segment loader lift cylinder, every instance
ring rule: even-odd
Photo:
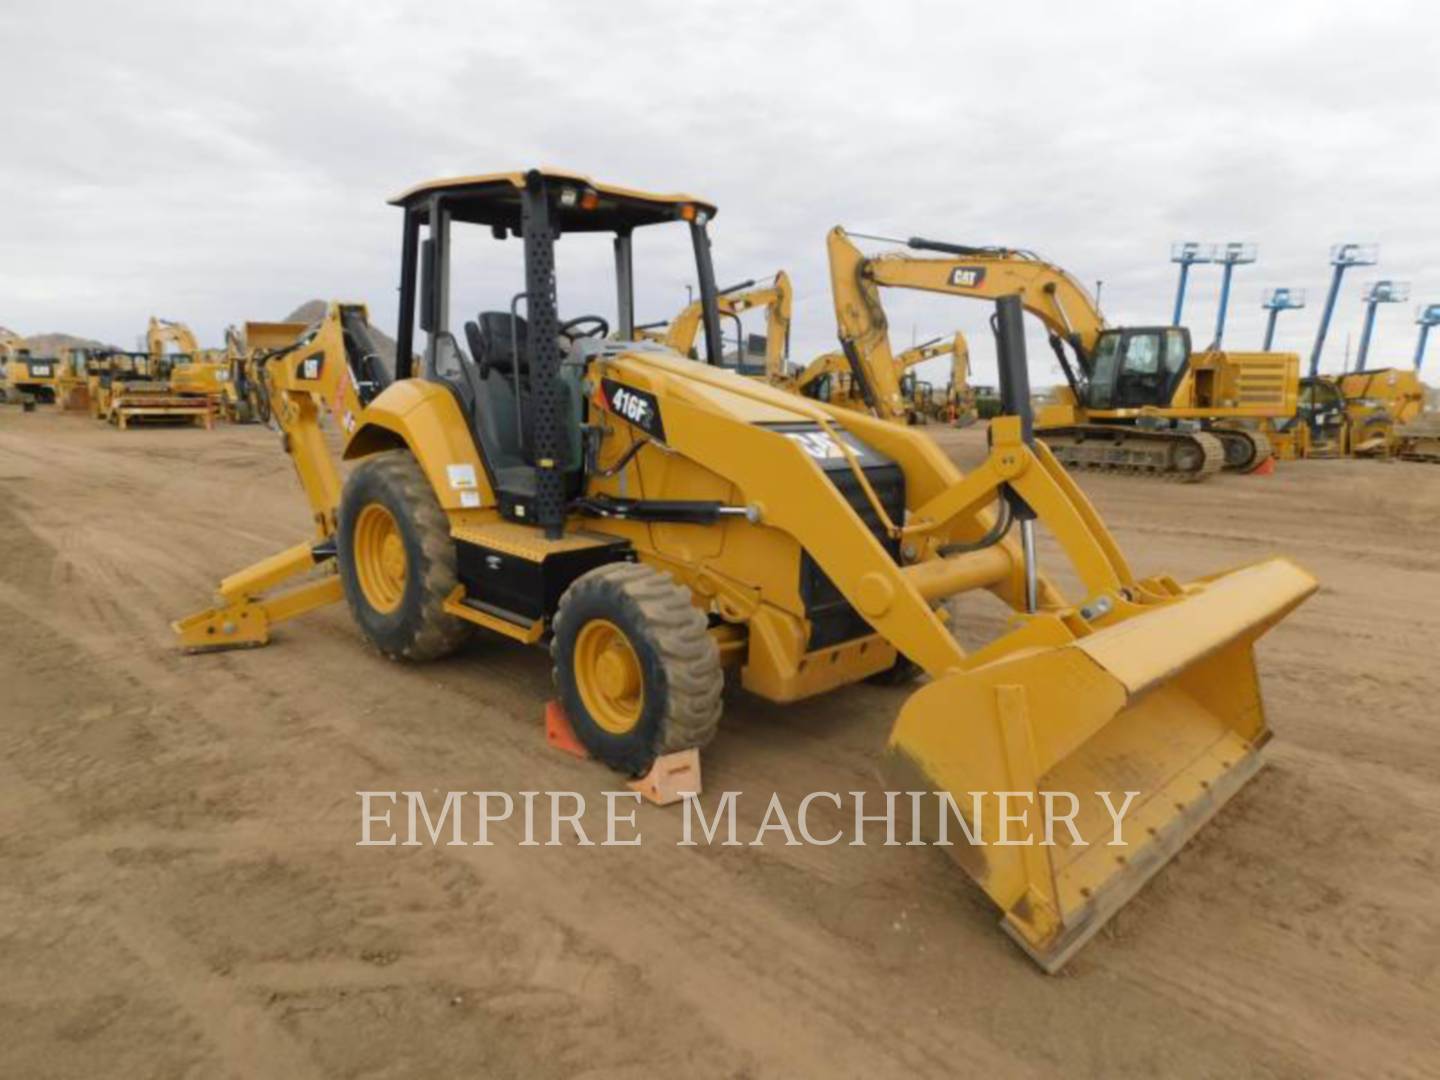
[[[1034,447],[1033,410],[1030,392],[1024,330],[1024,306],[1019,295],[1011,295],[998,298],[993,325],[996,336],[998,375],[1002,413],[1020,418],[1022,438],[1027,447]],[[1038,609],[1038,571],[1034,528],[1037,514],[1008,484],[1003,491],[1015,518],[1020,525],[1024,563],[1026,609],[1032,614]]]

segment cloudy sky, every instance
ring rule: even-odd
[[[634,187],[698,192],[721,206],[713,231],[721,283],[790,270],[798,293],[792,355],[802,360],[834,345],[823,242],[827,228],[1033,248],[1089,283],[1103,279],[1103,306],[1111,323],[1168,321],[1176,279],[1168,252],[1172,240],[1255,241],[1260,261],[1237,271],[1225,344],[1257,347],[1263,330],[1260,290],[1277,284],[1308,288],[1310,307],[1282,316],[1278,345],[1309,353],[1335,241],[1379,242],[1383,263],[1346,280],[1324,363],[1338,369],[1349,334],[1358,342],[1363,281],[1382,275],[1412,282],[1412,300],[1440,300],[1440,45],[1440,8],[1432,3],[928,3],[410,2],[395,0],[128,4],[14,0],[0,10],[8,73],[0,110],[0,323],[26,334],[57,330],[130,343],[151,313],[187,321],[212,345],[228,322],[279,317],[310,296],[367,300],[377,323],[393,330],[400,216],[384,199],[421,178],[554,164]],[[888,304],[897,345],[962,329],[970,334],[981,382],[994,371],[984,305],[907,294]],[[475,244],[457,307],[501,308],[515,289],[512,259]],[[1409,362],[1415,341],[1414,302],[1381,308],[1371,363]],[[1185,315],[1201,344],[1213,331],[1219,272],[1197,269]],[[685,273],[663,262],[639,315],[660,319],[684,303]],[[567,267],[561,252],[562,312],[588,311],[591,259]],[[1056,378],[1037,336],[1031,362],[1037,383]]]

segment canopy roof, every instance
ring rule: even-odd
[[[615,232],[643,226],[684,219],[699,211],[711,218],[716,212],[714,203],[683,193],[658,194],[597,182],[581,174],[555,169],[535,169],[555,188],[571,188],[576,194],[571,206],[562,203],[555,208],[562,232]],[[518,232],[521,219],[521,199],[528,172],[511,172],[436,179],[415,186],[391,199],[390,204],[418,211],[424,221],[430,197],[442,194],[454,220],[509,228]]]

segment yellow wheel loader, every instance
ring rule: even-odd
[[[248,321],[242,329],[230,325],[225,330],[227,375],[224,384],[223,414],[232,422],[270,424],[272,417],[267,385],[263,377],[263,365],[271,354],[292,345],[308,328],[308,324],[295,322],[266,322]]]
[[[91,358],[97,351],[93,348],[78,346],[66,346],[59,349],[59,373],[57,381],[57,402],[64,411],[91,412],[89,385]]]
[[[332,305],[322,323],[264,364],[265,380],[315,521],[311,537],[221,582],[218,605],[174,624],[181,646],[194,651],[265,644],[277,623],[343,597],[364,639],[386,656],[421,661],[455,652],[474,626],[551,650],[559,698],[579,740],[594,757],[627,774],[643,773],[660,754],[704,745],[717,733],[726,668],[755,696],[789,702],[871,678],[929,677],[902,705],[884,757],[909,789],[945,793],[980,843],[947,849],[1002,910],[1006,928],[1046,970],[1055,970],[1257,770],[1268,737],[1253,643],[1316,588],[1312,577],[1276,558],[1192,582],[1136,577],[1079,488],[1032,432],[1018,300],[998,302],[1005,414],[992,424],[990,457],[967,477],[921,432],[870,416],[826,406],[725,369],[709,233],[715,205],[694,196],[648,194],[552,169],[425,182],[392,200],[404,215],[396,372],[376,363],[359,305]],[[681,240],[694,261],[704,341],[698,360],[635,337],[634,232],[645,231],[644,251]],[[582,290],[556,263],[597,241],[615,256],[613,314],[560,314],[557,298]],[[492,239],[522,246],[523,278],[492,299],[455,295],[454,252],[493,249]],[[1005,633],[968,653],[948,629],[944,600],[981,589],[1016,613]],[[1038,813],[1006,822],[1002,792],[1037,803],[1055,790],[1075,794],[1074,832],[1041,846]],[[1064,597],[1037,565],[1036,530],[1046,526],[1081,582],[1077,596]],[[336,417],[350,471],[343,484],[317,424],[321,407]],[[1103,799],[1135,791],[1118,848]],[[1005,827],[1033,843],[991,844]]]
[[[1320,375],[1301,379],[1297,409],[1291,417],[1268,421],[1261,427],[1275,449],[1276,456],[1284,459],[1362,457],[1382,458],[1401,457],[1425,460],[1425,454],[1415,454],[1415,424],[1423,414],[1425,389],[1412,370],[1385,368],[1338,375]]]
[[[1189,332],[1183,327],[1108,327],[1089,293],[1070,274],[1030,253],[1002,248],[968,246],[915,238],[889,241],[932,256],[920,257],[899,252],[867,257],[838,226],[828,237],[832,289],[843,352],[858,382],[890,368],[890,348],[880,289],[901,288],[988,300],[1018,294],[1028,312],[1042,320],[1066,380],[1061,404],[1044,409],[1037,419],[1037,431],[1066,467],[1155,475],[1188,481],[1202,480],[1221,468],[1250,473],[1272,455],[1260,422],[1295,415],[1298,387],[1298,355],[1276,353],[1192,353]],[[889,388],[880,386],[865,396],[882,404]]]

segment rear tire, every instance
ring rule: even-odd
[[[591,755],[613,768],[632,775],[643,775],[661,754],[707,745],[715,734],[722,710],[723,674],[718,646],[709,633],[706,617],[691,602],[691,593],[668,575],[640,563],[615,563],[596,568],[577,579],[562,596],[553,623],[552,655],[556,685],[575,734]]]
[[[448,519],[417,461],[407,450],[380,453],[360,463],[346,482],[340,505],[337,535],[337,562],[347,605],[366,639],[389,658],[419,661],[438,659],[454,653],[469,637],[470,623],[444,611],[442,606],[458,585],[456,545],[450,536]]]

